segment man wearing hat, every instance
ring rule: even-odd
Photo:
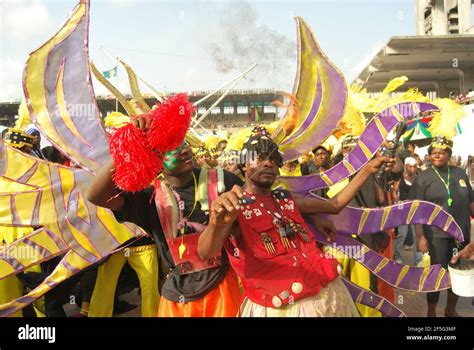
[[[359,314],[339,277],[336,260],[324,255],[315,242],[302,215],[307,215],[320,233],[326,236],[329,242],[334,232],[334,228],[323,223],[313,215],[320,213],[328,213],[337,214],[345,207],[370,175],[376,173],[383,162],[388,162],[388,169],[393,165],[393,160],[386,157],[378,157],[368,162],[347,186],[332,199],[325,201],[315,198],[295,197],[288,191],[280,189],[271,190],[283,161],[277,145],[265,128],[256,127],[242,149],[242,154],[256,154],[255,160],[244,159],[247,167],[245,187],[234,186],[231,191],[225,192],[214,201],[210,214],[209,224],[199,238],[198,252],[202,259],[209,259],[219,254],[223,246],[227,249],[229,259],[234,269],[241,279],[245,295],[240,310],[240,316],[246,317],[287,316],[293,317],[302,316],[355,316]]]
[[[464,246],[470,242],[470,216],[474,215],[474,195],[468,178],[463,169],[448,164],[452,154],[453,143],[447,136],[436,136],[429,147],[428,152],[432,166],[421,173],[416,179],[409,193],[409,199],[426,200],[441,206],[452,215],[464,234]],[[446,269],[448,263],[458,248],[454,239],[435,227],[415,225],[418,250],[424,253],[429,251],[432,264],[440,264]],[[458,298],[450,289],[448,293],[447,304],[445,310],[445,317],[454,317],[459,316],[456,311],[456,306]],[[427,317],[436,317],[436,308],[439,298],[439,292],[427,293],[428,312]]]

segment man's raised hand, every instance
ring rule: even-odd
[[[237,216],[237,212],[240,208],[240,204],[239,199],[243,198],[243,189],[235,184],[231,191],[226,192],[220,195],[213,203],[211,208],[210,219],[210,224],[218,227],[222,227],[230,224],[234,222]]]

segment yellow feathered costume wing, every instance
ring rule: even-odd
[[[435,99],[434,104],[439,107],[439,112],[433,112],[433,118],[428,129],[433,136],[444,136],[451,139],[458,134],[457,125],[467,114],[463,107],[454,101],[450,99],[446,98]]]

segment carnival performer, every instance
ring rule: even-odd
[[[314,156],[314,160],[311,159],[308,165],[301,165],[301,171],[304,176],[305,175],[315,174],[329,170],[331,166],[331,150],[328,144],[322,144],[315,148],[312,152]],[[328,198],[328,188],[318,189],[313,193],[322,198]]]
[[[470,242],[470,216],[474,216],[474,194],[467,176],[463,169],[448,164],[452,154],[453,141],[446,136],[440,135],[434,138],[428,150],[429,155],[432,166],[420,174],[416,179],[409,193],[409,198],[429,201],[441,206],[450,213],[463,232],[465,245]],[[429,252],[432,264],[439,264],[446,269],[457,247],[454,239],[436,227],[415,225],[417,248],[423,253]],[[459,316],[456,311],[458,296],[449,288],[446,307],[444,311],[446,317],[454,317]],[[440,292],[427,293],[427,317],[436,317],[436,309],[439,299]]]
[[[290,192],[281,189],[271,190],[273,184],[283,163],[278,147],[264,128],[256,127],[252,135],[244,145],[242,152],[248,154],[257,153],[256,162],[247,161],[246,183],[244,187],[235,186],[232,190],[220,196],[213,204],[210,216],[210,223],[199,239],[198,252],[203,259],[208,259],[219,254],[222,246],[226,247],[232,266],[241,279],[245,294],[245,298],[240,307],[240,316],[354,316],[359,315],[347,290],[338,277],[337,260],[325,257],[316,244],[302,215],[307,215],[320,233],[331,234],[331,227],[316,217],[316,213],[327,213],[336,214],[345,207],[370,175],[378,171],[383,162],[387,162],[389,169],[394,161],[386,157],[379,157],[369,162],[357,175],[343,191],[329,201],[323,201],[313,197],[293,197]]]
[[[209,150],[207,149],[205,145],[201,145],[194,153],[195,161],[196,161],[196,165],[201,168],[208,164],[209,163],[211,159],[211,155]]]
[[[120,222],[128,221],[138,225],[154,237],[160,256],[171,269],[162,287],[160,305],[157,314],[164,317],[175,316],[201,317],[220,316],[235,316],[238,310],[240,294],[236,276],[230,267],[225,251],[219,258],[202,260],[197,253],[197,242],[200,234],[208,224],[209,218],[206,212],[205,199],[209,197],[217,197],[218,192],[228,191],[235,185],[242,186],[242,181],[230,172],[214,170],[208,168],[194,169],[191,149],[186,143],[177,149],[167,154],[162,178],[157,181],[153,187],[134,193],[121,193],[115,187],[112,178],[114,171],[113,161],[103,167],[89,190],[88,199],[96,205],[112,209]],[[149,126],[145,118],[139,117],[130,121],[142,130],[147,130]],[[207,192],[207,195],[199,196],[200,192]],[[169,222],[178,217],[179,221]]]

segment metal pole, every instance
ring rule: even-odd
[[[199,138],[199,134],[193,129],[195,128],[191,128],[189,129],[191,133],[192,133],[197,137]]]
[[[227,89],[217,101],[208,109],[206,111],[194,124],[193,127],[197,127],[202,120],[211,112],[213,108],[219,104],[226,95],[243,79],[248,72],[250,70],[248,70],[236,81],[235,81],[233,85]]]
[[[206,128],[201,125],[199,125],[200,128],[204,130],[204,131],[209,133],[210,131]]]
[[[144,80],[139,76],[137,74],[138,79],[143,83],[151,90],[153,95],[158,101],[163,102],[166,97],[166,95],[154,89],[154,87],[152,86]]]
[[[118,70],[117,68],[116,77],[116,86],[118,90]],[[118,112],[118,99],[116,96],[116,112]]]

